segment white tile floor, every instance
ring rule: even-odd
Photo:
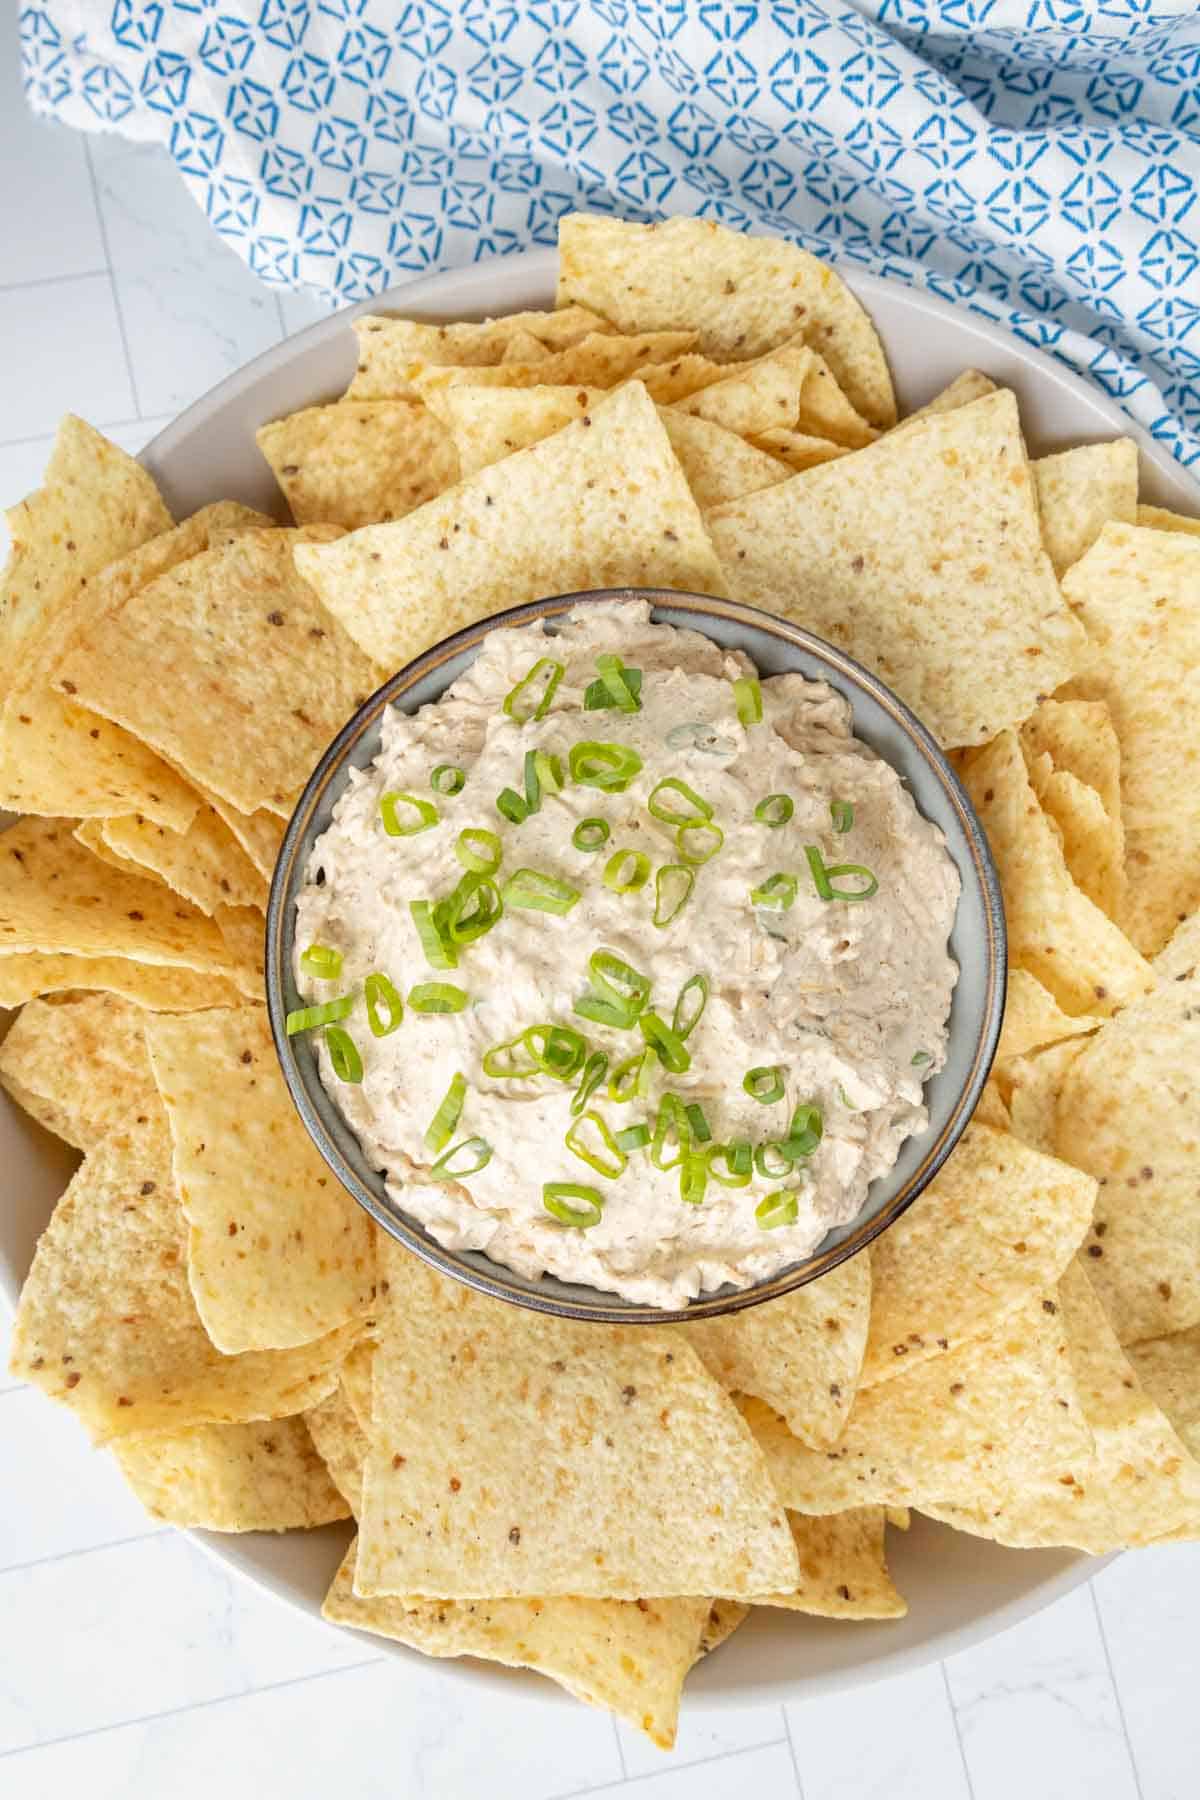
[[[888,1684],[837,1698],[729,1712],[690,1707],[672,1759],[606,1717],[540,1697],[481,1696],[437,1663],[412,1671],[364,1654],[362,1644],[283,1610],[232,1579],[185,1540],[152,1527],[72,1423],[0,1373],[0,1791],[5,1800],[55,1800],[79,1790],[99,1800],[293,1800],[421,1800],[534,1800],[627,1788],[641,1800],[712,1800],[744,1792],[775,1800],[1193,1800],[1200,1788],[1200,1546],[1174,1547],[1123,1559],[1047,1612],[980,1648]],[[162,154],[115,140],[81,139],[27,117],[16,90],[13,20],[0,21],[0,170],[22,169],[22,182],[0,181],[0,504],[37,484],[59,412],[71,406],[134,451],[175,411],[258,351],[320,315],[309,299],[266,291],[208,231]]]

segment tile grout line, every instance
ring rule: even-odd
[[[89,136],[85,132],[83,143],[100,237],[106,260],[110,286],[135,412],[139,420],[143,416],[128,335],[116,279],[111,250]]]
[[[969,1800],[974,1800],[974,1789],[964,1744],[957,1710],[950,1687],[945,1659],[939,1665],[942,1675],[945,1693],[950,1710]]]
[[[786,1742],[782,1737],[751,1745],[744,1745],[705,1757],[693,1759],[673,1770],[669,1764],[627,1776],[623,1780],[599,1783],[586,1788],[569,1790],[560,1800],[583,1800],[592,1793],[608,1792],[658,1777],[664,1774],[680,1773],[712,1765],[716,1763],[751,1754],[762,1749],[777,1747]]]
[[[120,429],[145,423],[152,419],[161,419],[168,422],[177,415],[169,413],[147,415],[137,414],[132,416],[101,421],[95,428],[103,432]],[[52,442],[55,435],[53,430],[10,439],[0,438],[0,450],[18,448],[40,442]]]
[[[1136,1756],[1130,1736],[1124,1707],[1114,1670],[1105,1628],[1093,1578],[1088,1581],[1087,1585],[1093,1608],[1116,1706],[1129,1758],[1138,1800],[1144,1800],[1142,1784]]]
[[[625,1758],[616,1714],[612,1713],[610,1717],[613,1737],[617,1752],[618,1761],[623,1780],[628,1777],[628,1769]]]
[[[110,273],[108,266],[94,269],[54,276],[35,278],[26,281],[6,282],[0,283],[0,294],[13,294],[46,287],[57,286],[108,277]]]
[[[175,1528],[168,1525],[123,1538],[63,1551],[11,1565],[0,1565],[0,1582],[6,1577],[75,1558],[155,1540],[175,1534]]]
[[[800,1800],[804,1800],[804,1789],[799,1767],[798,1757],[790,1726],[786,1704],[781,1703],[780,1708],[795,1779],[797,1793]]]
[[[0,1752],[0,1761],[52,1748],[60,1744],[83,1740],[134,1727],[152,1724],[205,1709],[284,1690],[308,1683],[350,1673],[386,1662],[386,1657],[376,1656],[357,1663],[320,1671],[257,1687],[248,1687],[233,1693],[218,1695],[154,1713],[112,1722]]]

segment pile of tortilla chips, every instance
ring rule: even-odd
[[[359,319],[359,366],[346,397],[266,426],[258,437],[296,521],[289,528],[225,502],[174,525],[146,473],[77,419],[65,421],[42,489],[15,510],[1,621],[0,804],[21,816],[0,838],[0,1006],[22,1006],[0,1047],[0,1080],[26,1113],[83,1153],[43,1237],[21,1299],[12,1368],[75,1411],[157,1518],[224,1531],[295,1529],[354,1519],[329,1535],[328,1618],[443,1656],[471,1655],[536,1669],[671,1744],[684,1675],[760,1605],[848,1620],[902,1616],[884,1545],[911,1509],[1005,1544],[1111,1548],[1200,1535],[1200,525],[1138,503],[1136,447],[1124,439],[1028,461],[1014,396],[972,370],[902,422],[872,322],[834,272],[799,250],[683,218],[650,228],[579,216],[563,220],[558,308],[480,324]],[[558,1322],[484,1298],[437,1276],[369,1224],[322,1165],[287,1101],[261,1003],[262,905],[283,825],[312,763],[363,695],[428,644],[476,618],[545,594],[625,583],[725,593],[794,618],[878,670],[953,750],[1000,866],[1010,924],[1011,994],[995,1076],[960,1146],[930,1188],[868,1252],[790,1297],[714,1322],[630,1329]]]

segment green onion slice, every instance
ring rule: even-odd
[[[798,1216],[798,1198],[793,1190],[780,1189],[766,1196],[755,1208],[755,1218],[760,1229],[769,1230],[796,1223]]]
[[[590,817],[581,821],[576,827],[572,835],[572,842],[575,848],[586,853],[596,852],[605,845],[611,834],[611,828],[607,821],[597,817]]]
[[[779,1179],[785,1177],[790,1171],[796,1159],[790,1154],[788,1145],[775,1139],[756,1146],[753,1154],[754,1166],[758,1174],[766,1179]]]
[[[524,677],[510,690],[503,703],[503,710],[506,715],[521,724],[542,718],[548,710],[557,687],[565,671],[563,663],[549,658],[541,658],[533,664]]]
[[[686,1204],[695,1205],[703,1204],[707,1187],[709,1170],[707,1157],[704,1153],[689,1155],[681,1165],[679,1174],[680,1188],[680,1200]]]
[[[286,1015],[286,1035],[290,1037],[299,1033],[336,1023],[349,1015],[353,1007],[353,997],[348,995],[322,1003],[291,1011]]]
[[[465,1010],[470,998],[465,991],[455,985],[437,982],[418,984],[411,988],[408,997],[408,1004],[412,1010],[425,1014],[455,1014]]]
[[[750,891],[750,901],[756,906],[788,910],[795,902],[798,886],[797,877],[792,873],[776,872],[760,885]]]
[[[484,1074],[496,1079],[520,1079],[535,1075],[539,1070],[539,1066],[530,1055],[523,1035],[491,1047],[483,1055],[482,1064]]]
[[[794,815],[794,800],[786,793],[771,793],[756,805],[754,813],[755,820],[773,829],[779,828],[787,824]]]
[[[655,879],[655,904],[653,924],[661,929],[672,923],[683,910],[691,896],[695,881],[694,869],[678,864],[667,864],[658,869]]]
[[[393,791],[384,794],[380,799],[379,808],[385,832],[391,837],[405,837],[418,834],[430,828],[437,823],[439,815],[432,802],[407,792]],[[402,805],[412,809],[411,816],[402,819],[396,809]]]
[[[587,1054],[587,1041],[579,1032],[568,1026],[546,1023],[529,1027],[522,1035],[522,1040],[538,1070],[564,1082],[571,1080],[581,1069]]]
[[[684,781],[669,776],[658,782],[648,798],[647,807],[653,817],[673,827],[712,820],[713,807]],[[684,803],[678,804],[676,796]]]
[[[683,1105],[674,1094],[668,1092],[663,1095],[660,1101],[651,1138],[650,1157],[654,1166],[662,1171],[683,1165],[691,1154],[691,1133]]]
[[[931,1053],[920,1051],[915,1054],[911,1060],[911,1066],[916,1067],[922,1066],[932,1060]]]
[[[708,1119],[701,1104],[695,1102],[686,1104],[685,1109],[693,1141],[698,1144],[707,1144],[711,1142],[712,1134]]]
[[[431,1172],[436,1178],[446,1180],[463,1180],[479,1172],[490,1162],[493,1154],[492,1146],[482,1137],[477,1136],[462,1140],[446,1152],[432,1165]]]
[[[381,972],[374,972],[367,976],[364,983],[364,995],[370,1030],[375,1038],[386,1037],[396,1030],[402,1022],[404,1014],[403,1002],[399,993],[387,975]],[[386,1009],[386,1016],[380,1011],[381,1003]]]
[[[440,795],[453,796],[461,792],[466,782],[466,772],[461,766],[447,763],[442,763],[433,768],[430,779],[431,788]]]
[[[611,1180],[619,1177],[626,1167],[627,1155],[619,1146],[604,1119],[596,1111],[587,1111],[571,1125],[564,1138],[568,1149],[604,1178]]]
[[[581,1229],[591,1228],[600,1222],[603,1209],[603,1195],[593,1187],[567,1182],[551,1182],[543,1184],[543,1203],[545,1210],[565,1226]]]
[[[811,1155],[819,1145],[823,1136],[823,1116],[820,1108],[813,1104],[803,1104],[794,1110],[784,1147],[792,1154],[793,1160]]]
[[[343,964],[343,952],[334,948],[314,942],[302,952],[299,959],[301,968],[315,977],[324,980],[336,979],[340,975]]]
[[[587,684],[584,694],[584,710],[612,709],[617,704],[604,680],[599,678]],[[639,705],[620,709],[630,711],[639,710],[643,676],[641,669],[622,667],[621,674],[627,689]]]
[[[760,681],[753,677],[739,677],[733,681],[732,686],[738,718],[743,725],[747,726],[761,722],[763,715],[762,694]]]
[[[636,891],[645,885],[650,873],[650,859],[645,853],[631,848],[625,848],[615,851],[606,864],[603,874],[604,883],[611,891],[620,894]]]
[[[830,806],[831,818],[834,832],[838,834],[845,834],[853,827],[855,814],[853,804],[843,800],[834,800]]]
[[[529,813],[540,811],[543,793],[555,794],[562,791],[563,775],[561,759],[557,756],[541,750],[530,750],[525,753],[523,771],[526,805]]]
[[[434,921],[442,938],[459,947],[475,942],[493,928],[502,916],[504,910],[500,892],[493,881],[482,875],[467,873],[453,891],[434,907]]]
[[[504,787],[496,797],[496,807],[503,817],[513,824],[521,824],[528,818],[530,810],[528,801],[511,787]]]
[[[743,1188],[749,1185],[752,1177],[752,1163],[751,1148],[748,1142],[744,1140],[740,1142],[711,1145],[707,1152],[709,1173],[719,1184],[728,1188]],[[744,1152],[744,1168],[741,1159],[740,1152]]]
[[[583,1112],[591,1096],[602,1083],[608,1071],[609,1057],[604,1051],[594,1051],[589,1055],[584,1063],[578,1086],[570,1104],[570,1110],[573,1115],[578,1115]]]
[[[655,1060],[649,1048],[635,1053],[617,1066],[610,1075],[607,1086],[607,1095],[610,1101],[619,1104],[627,1104],[638,1098],[645,1098],[651,1086]]]
[[[570,776],[576,783],[611,792],[623,792],[642,768],[642,760],[635,750],[613,742],[585,740],[571,747],[568,758]]]
[[[664,1067],[672,1073],[682,1073],[691,1068],[691,1057],[681,1037],[653,1011],[642,1012],[638,1020],[639,1028],[648,1045],[655,1053]]]
[[[501,892],[505,905],[545,912],[560,916],[565,915],[575,906],[580,898],[580,891],[563,880],[538,870],[519,868],[509,878]]]
[[[573,1009],[582,1016],[619,1029],[632,1029],[648,998],[651,984],[649,979],[610,951],[597,951],[589,958],[589,968],[594,986],[574,1002]]]
[[[713,821],[697,821],[678,827],[676,834],[676,842],[681,859],[687,864],[698,865],[705,863],[720,850],[724,842],[723,829]]]
[[[352,1084],[362,1083],[363,1075],[363,1066],[360,1054],[350,1035],[338,1025],[327,1027],[324,1035],[334,1074],[341,1081]]]
[[[676,999],[672,1021],[672,1030],[679,1039],[686,1039],[699,1021],[707,1005],[710,984],[707,975],[698,973],[688,979],[682,986]]]
[[[460,1073],[456,1072],[424,1135],[425,1144],[435,1152],[441,1152],[449,1142],[461,1116],[467,1092],[466,1078]]]
[[[484,875],[494,874],[499,867],[502,859],[502,848],[500,838],[492,831],[477,827],[468,827],[459,833],[454,845],[456,858],[468,872]]]
[[[596,665],[599,677],[610,698],[611,705],[621,711],[630,713],[640,710],[640,681],[636,692],[626,677],[626,672],[620,658],[612,653],[603,653],[596,656]]]
[[[651,1130],[643,1121],[616,1132],[615,1140],[619,1148],[628,1153],[645,1147],[651,1142]]]
[[[443,932],[435,904],[425,900],[410,901],[410,912],[427,962],[433,967],[439,969],[451,969],[456,967],[458,960],[457,951],[453,943]]]
[[[849,863],[826,866],[817,846],[807,845],[804,850],[818,897],[824,901],[840,900],[850,902],[867,901],[878,891],[879,883],[873,872],[863,865]],[[835,880],[849,877],[863,877],[864,884],[861,888],[849,890],[833,886]]]
[[[764,1105],[774,1104],[784,1097],[785,1089],[782,1067],[778,1065],[764,1065],[751,1068],[743,1078],[743,1090],[752,1098]]]

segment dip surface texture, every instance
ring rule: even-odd
[[[314,851],[297,907],[297,982],[309,1001],[355,997],[342,1024],[362,1056],[362,1082],[339,1081],[321,1043],[321,1076],[395,1200],[449,1249],[475,1249],[530,1278],[547,1272],[665,1309],[728,1283],[744,1288],[795,1262],[861,1209],[869,1183],[892,1166],[905,1139],[927,1125],[922,1083],[942,1065],[956,967],[947,950],[960,884],[940,831],[922,818],[896,772],[852,735],[850,706],[828,687],[791,674],[761,682],[761,723],[741,723],[733,681],[755,673],[747,661],[693,632],[652,624],[646,604],[581,607],[558,626],[495,631],[471,668],[441,699],[411,715],[389,709],[377,762],[352,777]],[[615,1134],[643,1122],[652,1133],[664,1093],[701,1106],[712,1142],[692,1141],[683,1166],[657,1168],[649,1146],[630,1149],[622,1174],[608,1180],[566,1146],[580,1076],[495,1078],[484,1071],[484,1055],[536,1026],[563,1025],[609,1057],[607,1074],[585,1104]],[[465,873],[455,842],[466,827],[496,833],[503,851],[496,884],[533,869],[579,891],[565,915],[509,904],[493,928],[459,950],[456,968],[430,967],[410,907],[450,895]],[[608,1096],[608,1076],[648,1046],[638,1021],[625,1029],[580,1016],[573,1003],[595,986],[588,959],[607,951],[648,980],[646,1008],[670,1026],[679,991],[694,975],[708,978],[707,1006],[684,1042],[690,1067],[673,1073],[651,1048],[640,1094],[621,1104]],[[691,896],[667,926],[655,926],[655,872],[682,861],[676,826],[652,816],[646,803],[664,777],[682,782],[709,807],[725,841],[695,872]],[[483,1138],[491,1160],[465,1180],[434,1179],[426,1133],[457,1074],[466,1090],[449,1145]],[[633,749],[642,764],[623,793],[571,781],[569,751],[585,739]],[[747,1186],[726,1187],[710,1169],[699,1204],[681,1198],[681,1168],[739,1140],[761,1150]],[[537,749],[561,760],[564,784],[519,824],[501,816],[495,799],[506,787],[523,796],[525,754]],[[602,654],[642,673],[639,710],[583,709]],[[504,700],[542,656],[565,665],[545,716],[522,723],[505,713]],[[585,1229],[561,1223],[545,1209],[543,1183],[585,1184],[602,1199],[599,1221]],[[384,973],[406,1001],[402,1024],[383,1038],[370,1033],[362,986],[371,973]],[[827,868],[861,864],[879,884],[868,900],[821,899],[807,849]],[[408,837],[386,834],[380,798],[398,791],[434,805],[438,821]],[[627,848],[649,858],[650,878],[637,891],[615,892],[603,879],[611,856]],[[411,989],[428,982],[450,983],[468,996],[463,1011],[425,1014],[410,1004]],[[797,1107],[820,1109],[820,1140],[802,1156],[760,1147],[787,1143]],[[337,979],[317,980],[298,960],[312,943],[342,952]],[[777,1068],[782,1096],[764,1104],[743,1088],[747,1071]],[[764,1229],[757,1209],[780,1190],[794,1197],[795,1221]],[[611,828],[603,847],[592,854],[573,847],[575,827],[597,817]],[[430,775],[442,763],[461,767],[466,779],[457,795],[433,792]],[[788,795],[793,815],[775,829],[754,816],[760,801]],[[779,874],[774,893],[791,905],[755,904],[750,895]],[[865,887],[862,875],[832,878],[835,890]],[[589,1126],[584,1141],[609,1157]]]

